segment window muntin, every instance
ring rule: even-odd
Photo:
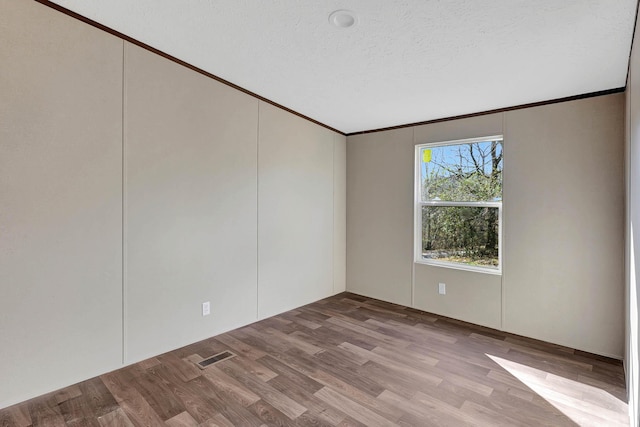
[[[501,243],[503,164],[503,138],[499,136],[421,145],[416,146],[416,262],[495,273],[501,273]]]

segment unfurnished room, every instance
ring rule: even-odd
[[[0,426],[210,426],[640,426],[640,248],[640,119],[640,49],[637,43],[638,0],[401,0],[253,1],[214,0],[0,0]]]

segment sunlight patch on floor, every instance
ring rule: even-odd
[[[628,405],[606,391],[597,387],[549,373],[539,369],[492,355],[485,354],[492,360],[578,425],[583,426],[628,426],[627,406]]]

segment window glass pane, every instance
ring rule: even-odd
[[[499,255],[498,251],[499,239],[499,209],[491,207],[460,207],[438,206],[422,206],[422,258],[488,268],[499,269]]]
[[[420,148],[420,155],[421,196],[423,201],[437,200],[450,201],[502,201],[502,181],[503,159],[502,141],[483,141],[479,142],[442,146]]]

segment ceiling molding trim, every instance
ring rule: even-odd
[[[436,123],[462,119],[510,111],[541,106],[578,100],[595,97],[625,92],[627,86],[616,88],[566,97],[551,100],[543,101],[496,109],[482,112],[472,113],[456,116],[406,124],[382,128],[349,133],[346,134],[347,137],[352,136],[399,129]]]
[[[461,119],[540,106],[620,93],[626,91],[626,86],[550,100],[531,103],[480,112],[442,118],[375,129],[346,133],[311,118],[230,82],[140,41],[97,22],[48,0],[33,0],[36,2],[119,38],[196,72],[246,94],[322,127],[345,136],[352,136],[398,129]],[[638,15],[640,4],[636,9],[636,19]],[[635,40],[632,38],[631,49]]]
[[[632,33],[631,46],[630,44],[629,54],[629,58],[625,83],[627,85],[629,84],[629,80],[631,68],[631,57],[635,40],[636,30],[638,20],[638,16],[640,5],[640,0],[639,0],[636,6],[634,25]]]
[[[311,118],[270,100],[197,67],[131,37],[126,35],[57,4],[47,0],[34,0],[34,1],[82,22],[112,35],[144,49],[205,76],[253,97],[315,124],[342,135],[346,135],[345,133],[332,127]]]

